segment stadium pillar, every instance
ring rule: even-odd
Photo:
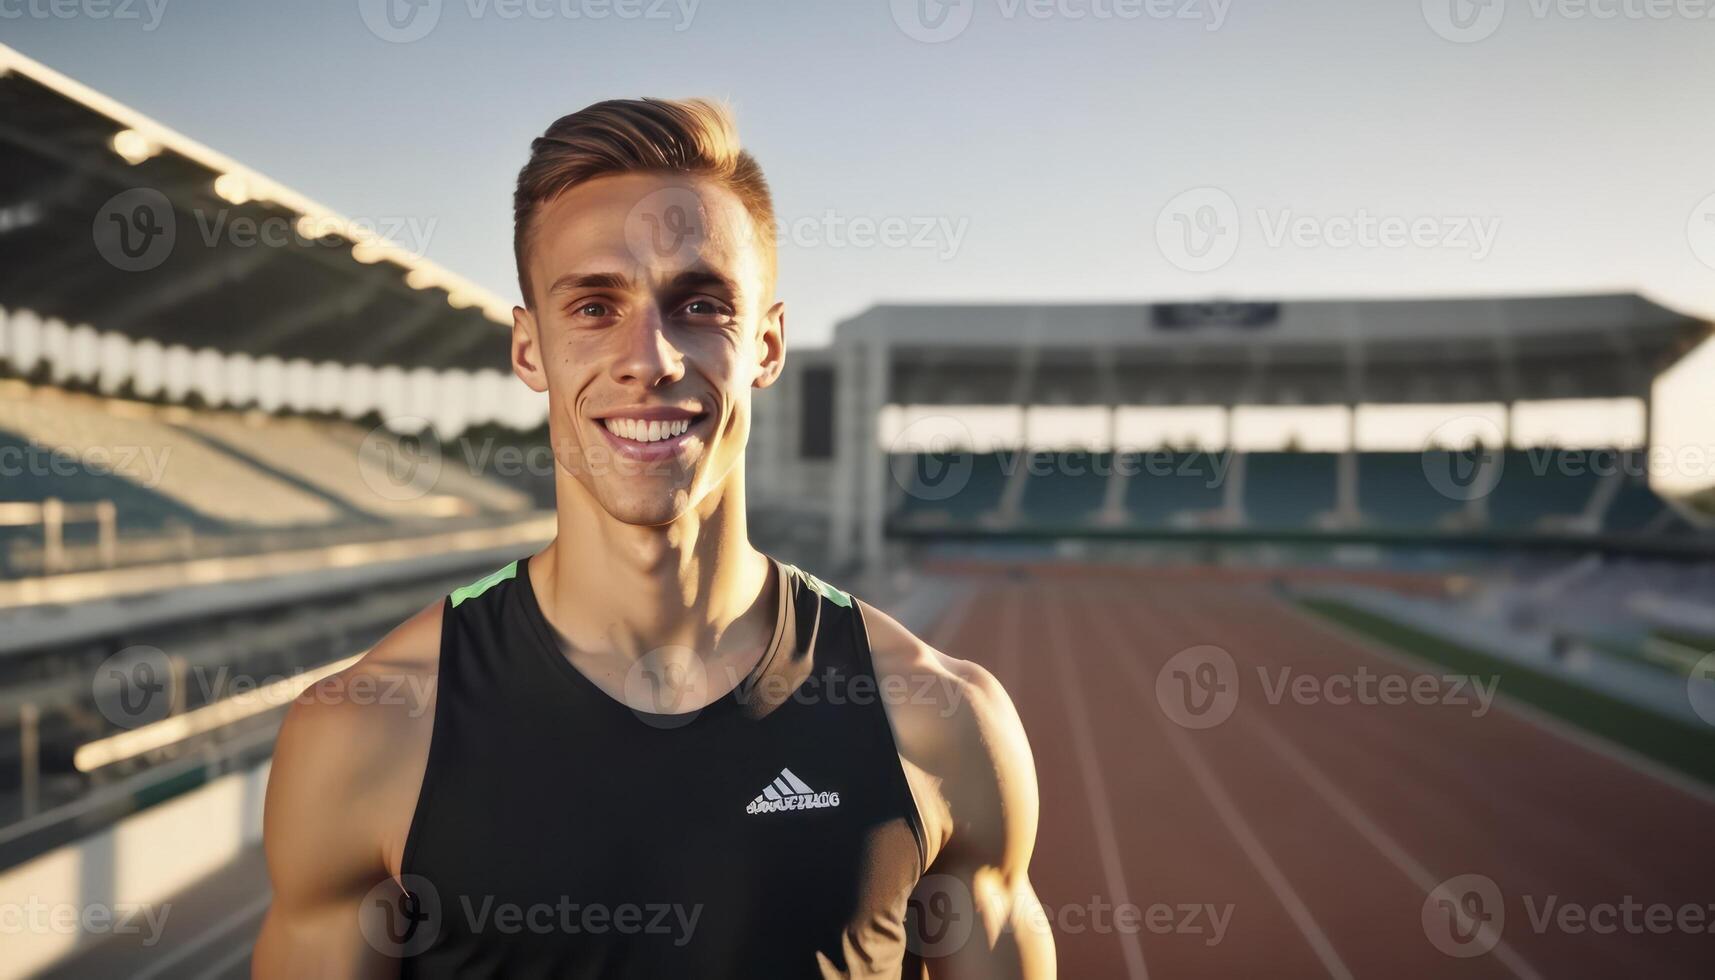
[[[1357,439],[1357,405],[1349,405],[1348,410],[1346,443],[1337,461],[1337,476],[1335,516],[1340,526],[1355,526],[1358,522],[1359,478],[1358,474]]]
[[[880,571],[884,563],[884,526],[887,496],[886,452],[879,444],[878,433],[880,414],[888,400],[890,352],[886,343],[878,339],[867,345],[865,350],[863,387],[858,425],[861,478],[863,489],[861,519],[861,557],[865,571]]]
[[[861,350],[856,344],[836,346],[834,363],[835,375],[834,461],[829,528],[829,561],[837,568],[845,568],[853,559],[859,484],[859,437],[857,420],[860,413],[861,392],[860,388]]]

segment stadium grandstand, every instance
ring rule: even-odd
[[[86,902],[156,902],[253,849],[267,760],[285,704],[307,684],[338,669],[423,604],[547,539],[552,466],[521,454],[540,446],[544,404],[511,378],[506,355],[510,304],[401,244],[385,222],[354,221],[8,48],[0,46],[0,440],[0,892],[82,896]],[[97,937],[52,932],[9,937],[0,976],[26,975],[75,959]],[[146,716],[124,711],[119,691],[133,679],[159,679],[166,693]],[[134,975],[135,956],[110,968],[114,975]],[[495,462],[499,448],[519,454],[510,468]]]
[[[1698,510],[1666,500],[1650,478],[1667,469],[1648,441],[1657,415],[1659,379],[1709,336],[1709,324],[1629,294],[1538,297],[1326,302],[1221,302],[1120,305],[879,306],[840,324],[829,350],[798,353],[781,385],[790,394],[763,408],[760,488],[779,492],[768,504],[822,528],[835,559],[882,566],[891,543],[982,538],[1347,542],[1576,547],[1600,542],[1617,548],[1708,551]]]

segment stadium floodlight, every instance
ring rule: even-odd
[[[421,290],[430,288],[437,283],[437,278],[431,270],[421,267],[410,270],[406,277],[406,283],[413,289]]]
[[[453,290],[448,292],[447,296],[448,304],[457,309],[465,309],[478,304],[479,299],[471,294],[461,290]]]
[[[250,183],[243,175],[233,172],[221,174],[215,181],[214,188],[217,195],[232,204],[241,205],[253,199]]]
[[[117,132],[110,141],[111,148],[131,165],[141,164],[159,154],[163,147],[134,129],[128,128]]]

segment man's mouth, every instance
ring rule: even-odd
[[[671,457],[702,444],[703,423],[709,418],[709,412],[695,412],[673,409],[644,409],[632,414],[620,413],[596,419],[614,448],[623,455],[635,459],[656,460]]]

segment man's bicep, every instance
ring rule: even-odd
[[[973,664],[959,664],[969,715],[952,730],[962,745],[961,764],[942,785],[955,830],[914,897],[928,973],[935,980],[992,977],[1044,980],[1056,974],[1051,929],[1028,877],[1040,810],[1034,763],[1021,720],[1004,690],[987,671]],[[939,929],[939,943],[926,931]]]
[[[253,959],[255,977],[296,976],[373,977],[397,974],[396,963],[364,935],[361,918],[367,898],[388,899],[391,885],[378,848],[362,822],[361,776],[350,764],[349,747],[342,753],[337,746],[353,737],[348,718],[339,718],[337,706],[294,703],[282,728],[270,774],[264,812],[264,844],[273,895]]]

